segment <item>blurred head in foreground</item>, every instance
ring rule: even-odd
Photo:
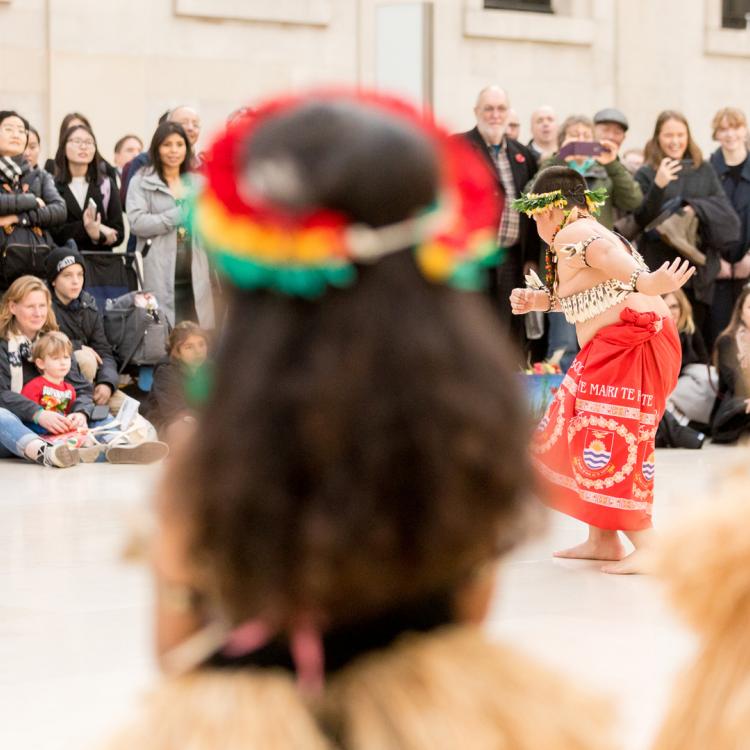
[[[158,693],[143,724],[122,742],[138,743],[155,721],[166,727],[164,737],[188,736],[182,721],[203,721],[214,743],[236,728],[244,746],[345,748],[569,747],[568,740],[596,734],[596,742],[574,746],[602,748],[598,713],[583,708],[584,701],[546,671],[486,642],[477,626],[487,610],[496,558],[524,537],[529,484],[526,410],[503,334],[482,295],[472,293],[495,244],[497,220],[490,175],[462,142],[452,140],[406,105],[380,96],[322,92],[314,96],[273,102],[232,123],[205,160],[207,184],[194,205],[194,228],[233,289],[211,385],[194,440],[172,464],[162,485],[154,565],[163,608],[158,630],[164,665],[179,676]]]

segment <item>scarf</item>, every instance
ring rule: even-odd
[[[10,390],[16,393],[20,393],[24,385],[23,366],[23,361],[30,361],[31,347],[31,342],[27,337],[17,334],[10,334],[8,341],[8,355],[11,377],[11,385]]]
[[[585,176],[589,170],[597,161],[593,158],[589,158],[581,164],[574,160],[567,162],[567,166],[571,168],[582,176],[586,177]]]
[[[0,157],[0,172],[12,187],[16,187],[22,174],[22,167],[11,157]]]

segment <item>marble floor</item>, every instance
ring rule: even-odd
[[[44,470],[18,461],[0,462],[0,708],[0,747],[10,750],[80,750],[94,747],[124,718],[155,674],[150,653],[150,588],[142,568],[122,562],[121,553],[132,518],[144,508],[159,468],[86,464],[69,471]],[[611,577],[600,573],[594,563],[552,560],[551,550],[570,545],[581,538],[582,525],[555,514],[542,535],[516,551],[506,563],[488,625],[493,636],[516,644],[563,670],[577,683],[612,698],[620,710],[621,734],[625,750],[645,750],[667,700],[671,682],[692,651],[692,639],[665,607],[657,582],[646,577]],[[711,501],[712,478],[729,462],[744,460],[744,449],[707,446],[700,452],[658,451],[656,522],[665,529],[689,506]]]

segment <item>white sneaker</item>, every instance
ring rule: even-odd
[[[80,461],[80,457],[77,449],[71,447],[64,443],[60,443],[45,446],[37,458],[37,462],[45,466],[57,468],[68,468],[77,465]]]
[[[106,458],[108,462],[116,464],[150,464],[161,460],[166,457],[169,452],[169,448],[167,444],[159,441],[147,441],[137,445],[121,444],[109,446],[106,450]]]

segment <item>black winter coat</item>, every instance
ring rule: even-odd
[[[709,361],[709,357],[703,337],[697,328],[692,334],[682,330],[679,334],[682,352],[681,372],[687,365],[694,364],[702,364],[707,365]]]
[[[67,220],[52,231],[52,235],[58,245],[64,245],[67,240],[71,239],[75,241],[79,251],[106,251],[122,243],[124,235],[123,213],[118,188],[115,181],[110,176],[103,176],[99,184],[89,183],[84,206],[88,204],[89,198],[93,199],[101,216],[102,223],[117,231],[117,239],[113,245],[105,245],[103,235],[98,243],[93,242],[84,228],[83,219],[83,211],[67,183],[55,181],[55,185],[66,205],[67,211]],[[105,211],[102,190],[103,180],[109,181],[109,200]]]
[[[142,406],[142,412],[145,418],[154,425],[161,437],[165,428],[189,410],[185,392],[185,382],[187,374],[182,363],[166,360],[157,365],[154,374],[152,388]]]
[[[23,171],[17,186],[12,186],[0,172],[0,216],[18,215],[21,224],[31,228],[36,227],[47,229],[57,226],[65,221],[66,213],[65,203],[55,187],[53,177],[44,170],[30,166],[28,162],[20,156],[12,159],[20,165]],[[41,198],[46,206],[40,207],[36,198]]]
[[[641,188],[644,196],[643,204],[633,212],[639,226],[643,229],[659,215],[665,202],[673,198],[679,198],[683,204],[691,204],[691,199],[718,196],[720,200],[726,200],[728,209],[731,209],[717,176],[710,164],[704,161],[697,169],[684,165],[677,179],[671,182],[663,189],[655,184],[656,171],[649,165],[644,165],[635,173],[634,178]],[[646,232],[639,243],[639,249],[649,267],[655,269],[676,257],[677,251],[665,243],[653,232]]]
[[[18,181],[13,184],[0,172],[0,216],[18,216],[18,220],[9,233],[4,229],[0,229],[0,293],[16,278],[27,273],[41,274],[46,255],[54,242],[48,230],[64,222],[67,214],[65,203],[56,189],[51,175],[41,169],[31,167],[23,157],[13,157],[14,161],[21,167],[22,173]],[[41,199],[45,205],[40,207],[37,198]]]
[[[102,315],[98,310],[95,299],[90,293],[83,291],[77,300],[65,305],[58,299],[52,289],[53,308],[60,330],[69,337],[75,350],[79,350],[84,344],[95,350],[103,360],[96,373],[95,384],[108,384],[114,393],[117,389],[119,381],[118,371],[110,343],[106,338]]]
[[[710,161],[717,174],[723,189],[739,218],[741,226],[739,240],[729,254],[733,263],[740,260],[745,253],[750,250],[750,157],[746,160],[741,174],[741,178],[738,183],[729,177],[729,169],[720,148],[710,156]]]
[[[31,422],[34,416],[39,409],[39,405],[22,395],[11,390],[11,374],[7,340],[0,338],[0,408],[6,408],[24,422]],[[83,413],[89,420],[95,405],[93,401],[93,387],[81,373],[73,357],[71,369],[64,381],[73,386],[76,392],[76,398],[72,408],[72,413]],[[23,361],[23,385],[40,375],[31,361]]]
[[[467,140],[489,167],[495,179],[495,195],[499,198],[504,195],[505,201],[511,201],[520,196],[526,185],[534,176],[538,169],[537,159],[531,150],[516,140],[506,138],[508,158],[513,176],[515,191],[514,195],[506,196],[503,186],[487,146],[477,127],[456,136]],[[521,261],[538,264],[540,258],[541,246],[535,223],[524,214],[521,213],[519,239]]]

